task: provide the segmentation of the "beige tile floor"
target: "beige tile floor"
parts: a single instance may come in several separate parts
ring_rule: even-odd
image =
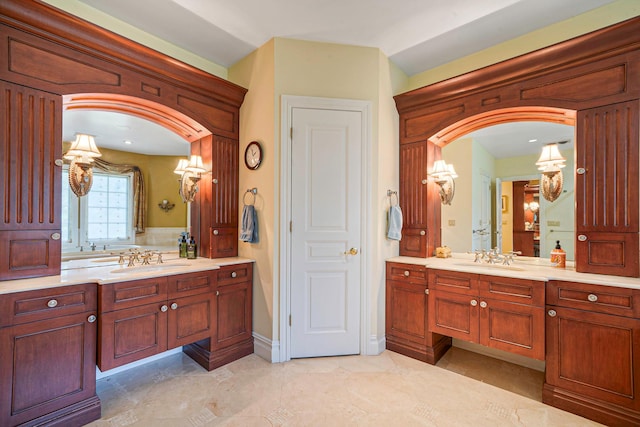
[[[469,426],[477,427],[488,426],[594,426],[598,424],[541,403],[542,373],[454,348],[435,367],[389,351],[377,356],[351,356],[292,360],[286,363],[272,364],[252,354],[208,373],[185,355],[177,354],[97,380],[98,394],[102,402],[102,418],[88,425],[92,427],[115,426],[191,427],[204,426]]]

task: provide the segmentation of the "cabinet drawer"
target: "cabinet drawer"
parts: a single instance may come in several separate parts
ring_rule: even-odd
[[[96,310],[97,303],[96,292],[96,284],[63,286],[44,289],[6,294],[0,296],[0,327],[10,325],[20,324],[62,316]]]
[[[386,265],[386,280],[393,280],[408,283],[413,283],[426,285],[427,281],[427,269],[423,266],[410,264],[387,262]]]
[[[160,302],[165,302],[167,298],[167,277],[159,277],[155,278],[107,284],[100,286],[99,298],[100,312],[109,312],[115,310],[132,307],[139,306],[146,304]]]
[[[236,264],[222,267],[217,271],[217,275],[218,285],[226,285],[244,282],[247,281],[252,281],[252,269],[253,263],[246,263],[242,264]]]
[[[169,298],[174,298],[195,295],[209,292],[213,292],[217,278],[217,270],[209,270],[200,272],[170,276],[168,278],[168,290]]]
[[[596,312],[621,316],[632,318],[640,318],[640,291],[635,289],[561,281],[549,281],[547,284],[546,296],[547,304],[571,308],[576,308]]]
[[[429,278],[428,285],[430,289],[437,289],[468,295],[478,295],[478,275],[470,273],[458,272],[444,270],[430,269],[428,275]]]
[[[479,278],[479,289],[481,297],[497,299],[506,301],[535,306],[544,306],[545,302],[545,282],[497,276],[489,276],[481,275]]]

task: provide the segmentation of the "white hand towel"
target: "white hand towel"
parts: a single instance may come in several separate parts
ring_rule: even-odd
[[[403,220],[402,212],[399,206],[395,205],[390,207],[388,213],[388,227],[387,238],[394,240],[401,240],[401,232],[402,228]]]

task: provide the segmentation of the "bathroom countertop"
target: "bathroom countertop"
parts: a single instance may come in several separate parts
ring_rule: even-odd
[[[171,275],[218,269],[223,266],[252,262],[252,259],[237,257],[214,259],[205,258],[189,259],[178,257],[177,251],[163,254],[163,264],[136,265],[132,267],[118,264],[118,257],[89,258],[62,262],[60,275],[5,281],[0,281],[0,294],[41,289],[59,286],[90,283],[104,284]]]
[[[499,264],[473,263],[474,254],[453,253],[451,258],[421,258],[400,256],[387,259],[387,261],[425,266],[431,269],[437,269],[525,279],[545,282],[551,280],[557,280],[579,282],[583,283],[640,289],[640,278],[635,278],[576,272],[573,262],[567,262],[567,268],[555,268],[547,258],[518,257],[508,266]]]

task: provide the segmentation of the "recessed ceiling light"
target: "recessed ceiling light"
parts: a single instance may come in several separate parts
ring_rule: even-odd
[[[536,142],[539,140],[535,139],[531,139],[527,142],[534,143],[532,142]]]
[[[133,142],[129,140],[125,140],[124,143],[128,145],[134,144],[133,143]]]

